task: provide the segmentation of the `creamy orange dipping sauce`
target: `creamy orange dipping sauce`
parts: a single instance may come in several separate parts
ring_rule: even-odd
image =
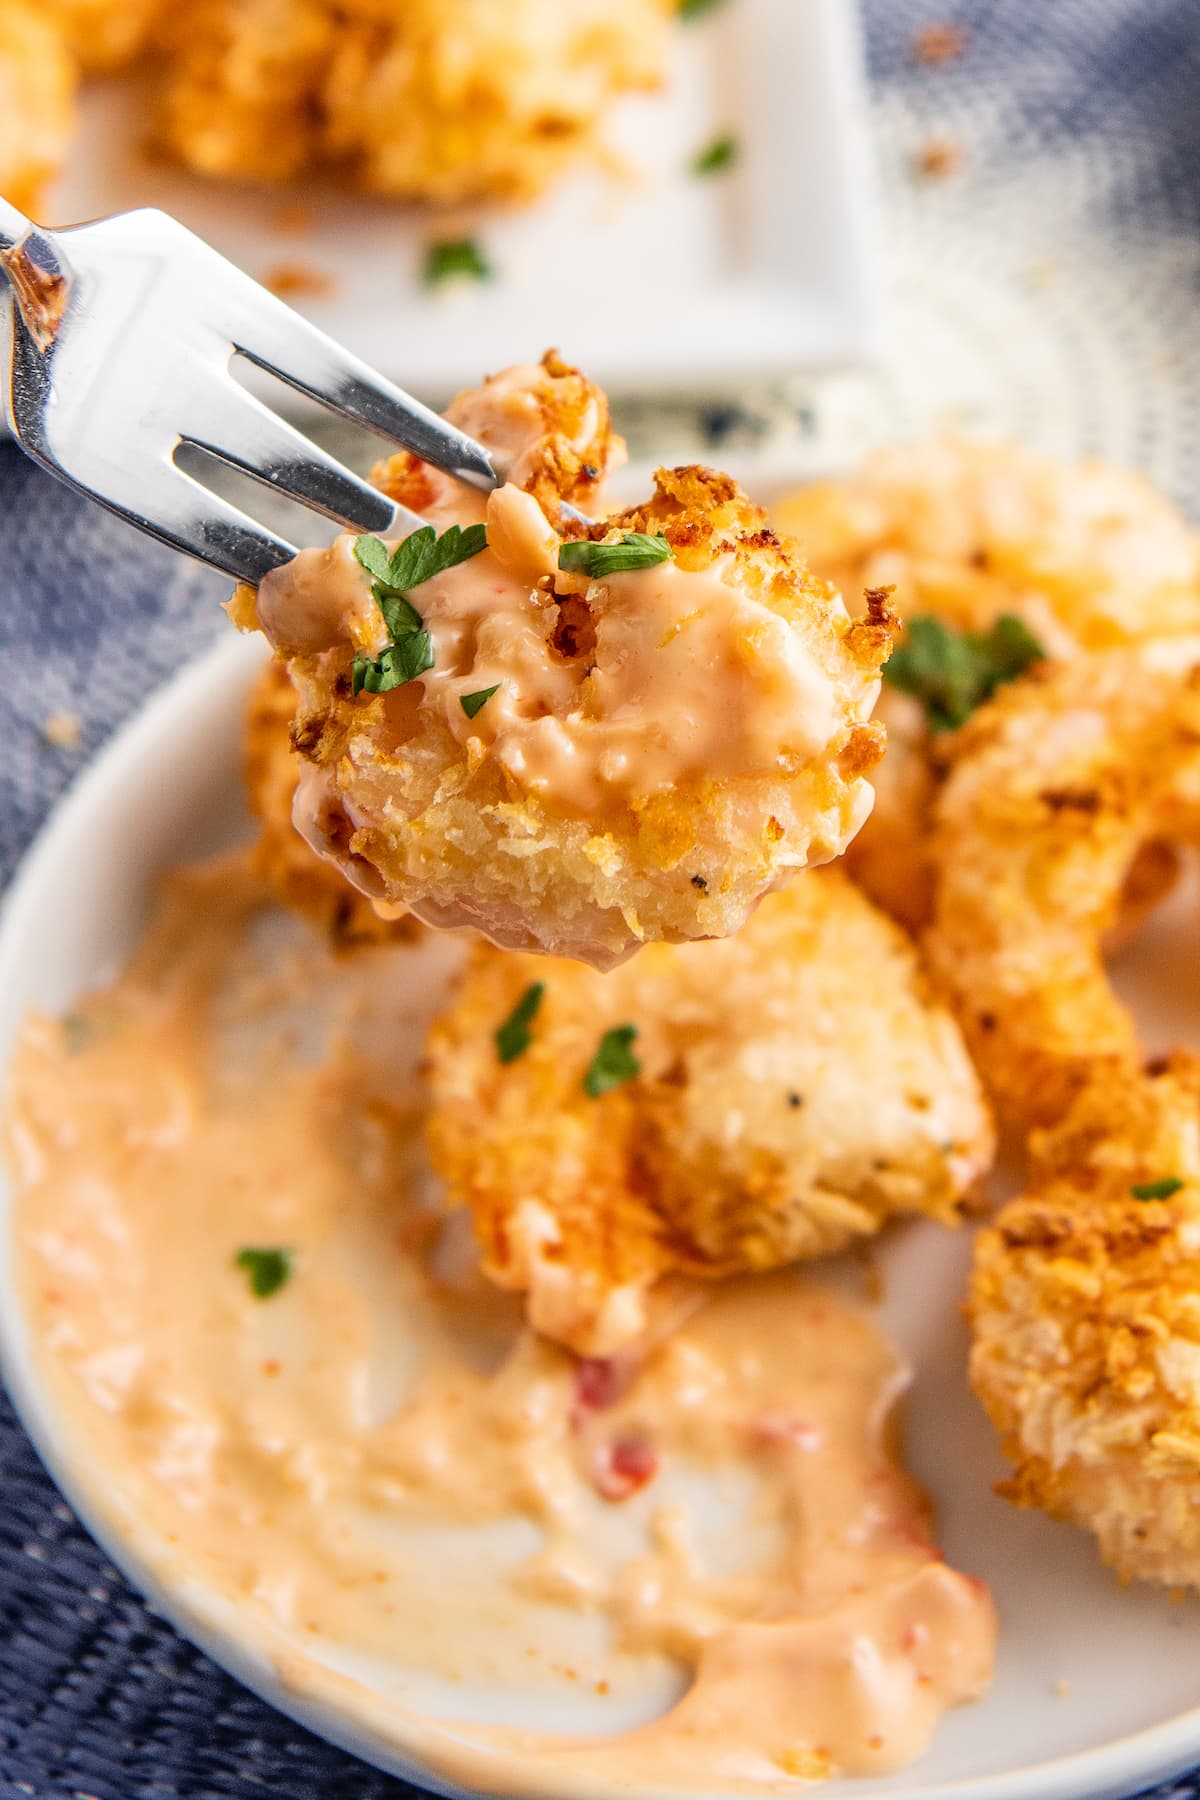
[[[810,1281],[787,1275],[680,1296],[676,1324],[639,1362],[578,1364],[525,1331],[511,1302],[481,1282],[454,1220],[444,1222],[423,1160],[419,1055],[428,1018],[460,946],[445,937],[335,959],[296,922],[278,917],[237,856],[174,877],[127,975],[64,1021],[31,1019],[12,1074],[6,1136],[19,1191],[14,1224],[23,1297],[55,1408],[68,1418],[79,1483],[165,1581],[202,1587],[237,1604],[240,1633],[273,1657],[291,1683],[343,1705],[447,1776],[497,1792],[788,1789],[797,1778],[891,1769],[920,1753],[945,1708],[981,1694],[991,1674],[995,1617],[985,1588],[947,1567],[930,1543],[925,1499],[890,1455],[887,1417],[908,1373],[864,1313]],[[291,1276],[271,1298],[257,1299],[235,1257],[245,1247],[287,1249]],[[388,1671],[373,1697],[361,1669],[373,1657]]]
[[[746,775],[797,770],[825,751],[846,724],[845,695],[784,617],[737,585],[731,553],[702,570],[685,570],[672,560],[590,581],[556,570],[560,541],[532,496],[510,485],[490,495],[486,510],[488,548],[424,583],[411,596],[432,639],[433,667],[388,697],[402,738],[401,713],[430,712],[458,745],[493,757],[522,791],[559,813],[592,817],[705,776],[718,783]],[[341,645],[377,655],[389,637],[349,534],[325,549],[308,549],[264,579],[257,600],[258,619],[277,651],[308,657]],[[575,596],[587,607],[588,649],[564,651],[558,597]],[[426,509],[440,532],[451,522],[474,523],[483,509],[477,495]],[[472,718],[462,708],[463,697],[493,686],[497,690]],[[878,689],[865,683],[860,717],[868,716]]]

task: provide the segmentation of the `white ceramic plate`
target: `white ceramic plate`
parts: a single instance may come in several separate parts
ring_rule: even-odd
[[[986,1700],[946,1717],[921,1763],[888,1779],[836,1784],[839,1800],[874,1795],[909,1800],[1109,1800],[1200,1760],[1200,1606],[1145,1587],[1121,1591],[1083,1535],[1005,1506],[989,1490],[1000,1464],[990,1431],[965,1385],[965,1335],[958,1311],[967,1239],[919,1224],[890,1234],[878,1251],[886,1294],[881,1321],[913,1358],[918,1372],[906,1426],[909,1461],[935,1497],[950,1563],[988,1579],[999,1601],[1001,1632],[996,1682]],[[58,1011],[118,967],[136,940],[155,875],[165,864],[215,848],[243,828],[237,764],[241,700],[260,653],[255,645],[231,638],[166,688],[90,769],[51,821],[11,895],[0,930],[0,1057],[6,1061],[21,1018],[30,1006]],[[119,1523],[89,1477],[87,1460],[42,1378],[18,1297],[7,1211],[0,1223],[0,1354],[10,1392],[46,1463],[110,1556],[181,1630],[265,1698],[311,1728],[385,1768],[445,1791],[404,1736],[381,1729],[379,1708],[398,1672],[382,1667],[356,1670],[366,1688],[296,1688],[235,1606],[193,1582],[157,1574],[155,1545],[135,1519]],[[1196,893],[1183,893],[1123,962],[1119,979],[1137,1004],[1153,1047],[1196,1033],[1197,1000],[1178,973],[1193,966]],[[579,1726],[564,1708],[542,1697],[524,1707],[523,1721],[549,1731]],[[513,1696],[479,1696],[492,1719],[513,1718]],[[478,1698],[459,1692],[456,1717]],[[447,1730],[469,1744],[466,1723]],[[311,1659],[310,1641],[293,1649]]]
[[[638,179],[620,184],[586,171],[569,177],[530,209],[455,214],[450,236],[477,232],[497,270],[495,281],[430,292],[420,282],[424,247],[439,228],[428,215],[332,192],[303,193],[313,224],[302,236],[279,230],[283,195],[209,183],[145,161],[137,151],[137,93],[120,83],[98,85],[86,96],[81,136],[67,172],[45,207],[46,218],[64,223],[147,203],[171,211],[259,279],[280,263],[299,264],[335,283],[329,297],[294,300],[326,329],[386,373],[436,400],[496,368],[556,344],[606,387],[708,390],[802,366],[860,357],[875,343],[875,277],[865,101],[854,7],[846,0],[741,0],[675,32],[668,89],[618,105],[608,135]],[[695,152],[725,129],[735,132],[742,152],[736,169],[705,181],[687,173]]]

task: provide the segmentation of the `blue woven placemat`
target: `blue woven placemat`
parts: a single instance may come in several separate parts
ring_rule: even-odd
[[[892,266],[899,320],[895,366],[853,385],[785,389],[742,417],[726,406],[695,416],[717,438],[825,430],[839,445],[922,421],[922,396],[936,391],[941,411],[1138,462],[1187,504],[1200,463],[1200,360],[1193,345],[1200,247],[1200,13],[1193,0],[965,0],[962,5],[866,0],[867,30],[885,193],[896,236]],[[0,1405],[0,1792],[57,1800],[251,1800],[262,1794],[371,1800],[415,1791],[324,1745],[257,1701],[150,1613],[73,1520],[2,1398]],[[11,448],[0,448],[0,742],[3,746],[0,875],[5,881],[63,786],[156,683],[217,633],[220,583],[174,559],[44,479]],[[912,57],[914,32],[947,16],[967,24],[971,38],[962,59],[934,68]],[[48,715],[78,712],[84,729],[76,750],[54,749],[42,733]],[[939,179],[912,173],[932,138],[949,143],[959,167]],[[1200,1776],[1160,1789],[1160,1800],[1200,1800]],[[638,430],[654,433],[643,405]]]

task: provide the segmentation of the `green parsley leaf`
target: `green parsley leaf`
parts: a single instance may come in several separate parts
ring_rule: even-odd
[[[378,583],[374,583],[372,591],[394,642],[423,628],[423,618],[403,594],[391,592]]]
[[[363,568],[381,582],[387,583],[391,565],[391,554],[384,543],[377,537],[370,535],[361,535],[356,539],[353,547],[355,558]]]
[[[432,637],[424,628],[422,616],[406,597],[407,592],[447,569],[473,557],[486,547],[486,527],[479,523],[464,530],[455,524],[438,537],[433,527],[423,527],[408,536],[391,553],[379,538],[367,535],[357,537],[353,548],[356,559],[373,578],[372,591],[393,641],[375,657],[357,655],[352,662],[352,694],[387,692],[418,677],[433,665]]]
[[[637,1027],[629,1023],[609,1029],[603,1036],[583,1079],[584,1092],[591,1098],[597,1098],[640,1074],[641,1064],[631,1049],[637,1034]]]
[[[527,1051],[532,1040],[530,1028],[541,1006],[545,991],[545,983],[537,982],[527,989],[509,1016],[494,1034],[499,1061],[504,1065],[515,1061]]]
[[[561,545],[557,566],[564,571],[583,573],[589,577],[599,579],[615,573],[646,568],[672,558],[673,553],[665,537],[640,533],[627,533],[614,543],[598,543],[587,540],[574,541]]]
[[[469,237],[432,243],[427,250],[424,271],[424,280],[427,285],[435,286],[455,278],[464,277],[480,281],[490,279],[494,271],[477,242]]]
[[[1132,1185],[1130,1191],[1133,1198],[1144,1201],[1169,1199],[1183,1187],[1185,1182],[1172,1176],[1160,1179]]]
[[[450,526],[439,538],[433,526],[422,527],[408,536],[390,553],[378,537],[359,536],[353,548],[356,559],[388,594],[404,595],[438,574],[478,554],[487,545],[486,526],[477,523],[464,530],[458,525]]]
[[[732,133],[724,133],[716,137],[695,155],[690,165],[691,173],[700,176],[706,176],[720,172],[732,166],[737,160],[739,149],[738,141]]]
[[[467,694],[460,696],[460,704],[468,719],[474,719],[485,704],[498,690],[501,684],[497,683],[489,687]]]
[[[432,638],[430,632],[423,630],[404,635],[396,642],[388,646],[376,657],[356,655],[352,664],[352,694],[356,696],[363,691],[374,694],[384,693],[412,681],[433,666]]]
[[[685,21],[692,21],[716,9],[719,5],[723,4],[723,0],[678,0],[678,16]]]
[[[247,1248],[240,1249],[234,1259],[235,1266],[247,1273],[252,1294],[259,1300],[270,1298],[289,1280],[292,1272],[292,1251],[282,1248]]]
[[[1016,678],[1046,655],[1042,646],[1019,618],[1005,614],[986,632],[959,632],[933,616],[918,616],[911,621],[906,638],[883,668],[884,683],[917,698],[925,709],[929,725],[933,731],[957,730],[998,687]]]

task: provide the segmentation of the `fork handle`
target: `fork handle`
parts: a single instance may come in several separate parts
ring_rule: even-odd
[[[0,197],[0,253],[13,250],[32,231],[36,229],[32,222],[7,201]]]

